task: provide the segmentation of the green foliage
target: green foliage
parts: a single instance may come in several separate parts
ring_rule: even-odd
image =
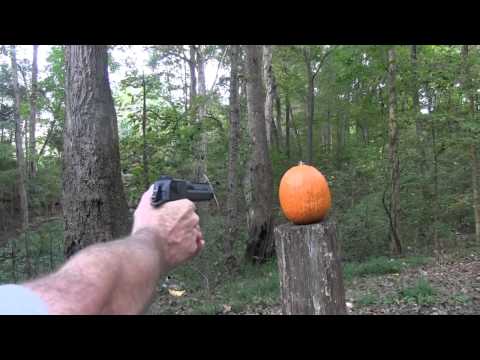
[[[422,278],[417,281],[415,285],[410,287],[407,287],[399,291],[399,295],[406,301],[415,303],[421,305],[426,305],[430,304],[435,303],[436,299],[437,291],[436,289],[432,287],[428,280]]]
[[[399,258],[375,257],[363,262],[349,262],[344,265],[343,271],[345,279],[349,280],[355,277],[371,276],[375,276],[387,274],[397,274],[407,267],[416,267],[430,263],[430,258],[419,256],[411,256],[413,257]]]

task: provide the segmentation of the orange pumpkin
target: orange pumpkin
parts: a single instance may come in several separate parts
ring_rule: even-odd
[[[285,216],[291,221],[296,224],[310,224],[318,222],[324,218],[331,207],[331,195],[327,181],[321,172],[314,167],[300,162],[299,165],[291,168],[284,174],[280,182],[279,191],[279,197],[280,205]]]

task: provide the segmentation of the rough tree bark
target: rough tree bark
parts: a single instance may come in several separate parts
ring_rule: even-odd
[[[109,83],[107,46],[91,45],[66,46],[65,52],[66,74],[65,88],[66,96],[66,115],[64,133],[63,196],[65,250],[67,258],[91,243],[108,241],[127,234],[130,229],[128,210],[121,177],[117,120]]]
[[[341,265],[339,257],[335,223],[329,218],[317,224],[298,226],[289,223],[276,227],[274,231],[280,279],[282,310],[284,315],[327,315],[346,314],[345,293]]]
[[[248,230],[249,238],[246,251],[246,258],[255,263],[263,262],[274,254],[274,244],[272,230],[272,217],[273,187],[272,168],[266,136],[264,107],[265,101],[263,90],[261,73],[262,69],[262,55],[261,46],[253,45],[246,45],[247,92],[248,124],[251,142],[251,151],[252,155],[249,169],[251,180],[252,206],[249,212]]]
[[[478,178],[478,171],[479,167],[476,144],[473,140],[469,146],[469,150],[472,166],[472,181],[473,203],[475,222],[475,238],[477,243],[480,243],[480,200]],[[469,61],[469,45],[462,45],[462,56],[464,71],[464,80],[463,85],[469,104],[469,112],[473,122],[475,119],[476,106],[475,103],[476,92],[472,83]]]
[[[20,115],[21,98],[18,80],[18,75],[16,55],[16,47],[12,44],[11,49],[12,83],[15,99],[14,111],[15,123],[15,140],[17,164],[17,187],[20,200],[21,230],[25,237],[25,248],[26,254],[25,258],[26,262],[26,269],[27,275],[31,275],[31,270],[29,246],[29,241],[27,232],[29,220],[29,215],[28,202],[26,188],[26,168],[25,157],[23,149],[22,122]]]
[[[402,249],[399,231],[400,190],[400,169],[398,151],[399,136],[396,118],[396,69],[395,48],[393,47],[388,50],[388,74],[389,96],[389,158],[391,166],[391,197],[390,206],[391,236],[392,250],[393,254],[398,255],[402,253]]]
[[[31,85],[30,106],[30,113],[29,130],[30,134],[29,139],[29,164],[28,169],[30,177],[34,178],[36,175],[36,164],[37,160],[36,149],[36,134],[35,132],[36,128],[37,106],[37,96],[38,88],[37,90],[38,70],[37,58],[38,50],[38,45],[33,45],[32,77]]]
[[[227,263],[235,262],[235,258],[233,252],[233,246],[239,232],[239,224],[238,187],[238,167],[240,132],[240,109],[239,86],[239,70],[240,50],[238,45],[231,45],[230,50],[231,69],[230,72],[230,96],[229,100],[230,106],[229,129],[228,171],[228,177],[227,210],[226,225],[225,223],[226,233],[224,239],[224,255]]]

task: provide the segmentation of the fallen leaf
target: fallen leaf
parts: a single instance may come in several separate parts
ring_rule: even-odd
[[[179,297],[183,296],[186,292],[185,290],[180,290],[168,289],[170,295],[177,297]]]

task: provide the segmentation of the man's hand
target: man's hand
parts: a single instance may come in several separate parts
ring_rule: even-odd
[[[189,200],[185,199],[165,203],[161,207],[157,208],[152,207],[150,203],[153,190],[153,185],[148,191],[144,193],[134,215],[134,222],[132,235],[146,231],[153,235],[152,238],[155,247],[158,251],[162,260],[168,271],[177,266],[182,264],[199,253],[203,248],[205,243],[199,225],[199,217],[195,212],[195,204]]]

